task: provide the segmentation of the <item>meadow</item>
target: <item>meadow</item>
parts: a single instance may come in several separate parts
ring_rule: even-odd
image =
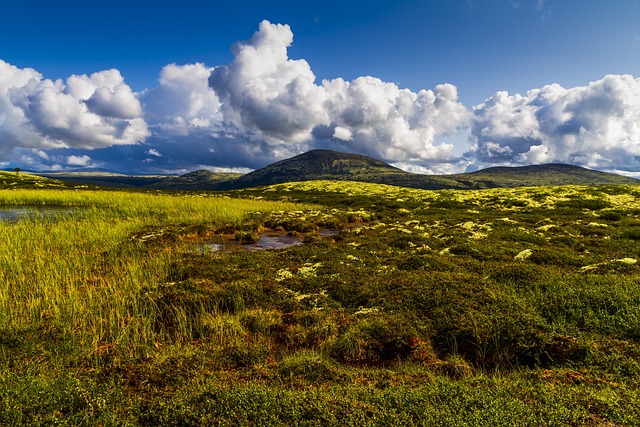
[[[0,190],[0,205],[61,206],[74,208],[54,216],[34,216],[0,224],[0,425],[457,425],[640,426],[640,187],[622,185],[431,191],[362,183],[314,181],[219,193],[101,191],[84,188],[29,188]],[[267,229],[304,237],[304,244],[276,251],[206,251],[201,244],[218,235],[253,240]],[[338,235],[323,236],[318,229],[341,229]]]

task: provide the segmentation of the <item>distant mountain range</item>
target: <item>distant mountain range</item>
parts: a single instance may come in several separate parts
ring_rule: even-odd
[[[67,175],[59,173],[54,176],[46,175],[60,180],[97,185],[120,187],[131,187],[170,190],[229,190],[263,186],[281,183],[314,180],[343,180],[385,184],[424,189],[469,189],[550,185],[592,185],[615,184],[640,184],[640,180],[615,174],[592,170],[577,166],[562,164],[551,164],[516,167],[494,167],[470,173],[447,175],[429,175],[409,173],[378,160],[363,155],[342,153],[328,150],[313,150],[308,152],[267,166],[244,175],[219,173],[204,170],[200,170],[176,177],[145,177],[99,174],[94,173],[84,176],[78,173]]]
[[[343,180],[385,184],[424,189],[468,189],[549,185],[639,184],[639,180],[614,174],[591,170],[582,167],[560,164],[553,164],[517,167],[495,167],[469,173],[450,175],[429,175],[409,173],[378,160],[363,155],[342,153],[328,150],[313,150],[295,157],[277,162],[247,174],[227,179],[219,174],[202,170],[178,177],[165,179],[153,185],[154,188],[174,189],[227,190],[263,186],[281,183],[314,180]]]

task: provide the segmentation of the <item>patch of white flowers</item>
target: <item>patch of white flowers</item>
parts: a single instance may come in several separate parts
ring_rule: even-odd
[[[522,251],[515,256],[514,259],[515,260],[519,261],[528,259],[532,254],[533,253],[531,249],[526,249]]]

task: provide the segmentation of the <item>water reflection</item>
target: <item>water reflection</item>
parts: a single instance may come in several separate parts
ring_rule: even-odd
[[[239,242],[228,236],[216,236],[208,242],[199,245],[200,251],[204,252],[215,251],[224,251],[243,250],[252,251],[265,250],[284,249],[304,243],[305,234],[293,235],[273,232],[271,233],[262,234],[257,242],[248,244]],[[328,237],[337,236],[341,231],[337,229],[322,229],[317,232],[321,237]]]
[[[14,222],[23,219],[29,219],[44,218],[49,219],[73,213],[79,209],[78,207],[52,206],[20,205],[12,205],[8,206],[0,206],[0,220],[5,221]]]

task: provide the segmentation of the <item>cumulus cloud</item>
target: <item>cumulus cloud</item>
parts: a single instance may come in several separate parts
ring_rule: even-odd
[[[133,144],[146,138],[149,134],[140,103],[117,70],[107,70],[87,76],[71,76],[65,81],[44,79],[41,74],[31,69],[20,69],[0,60],[0,159],[9,159],[16,147],[47,149],[64,147],[90,149],[119,145]]]
[[[161,71],[157,87],[139,94],[144,107],[147,121],[156,128],[156,133],[171,135],[188,135],[194,132],[207,132],[219,127],[222,117],[220,110],[220,103],[216,94],[208,85],[208,80],[213,69],[200,63],[181,65],[171,64],[164,67]]]
[[[212,72],[209,80],[210,84],[222,101],[225,120],[248,132],[254,140],[263,140],[274,145],[306,142],[310,140],[313,128],[321,124],[329,124],[329,118],[324,107],[326,96],[325,90],[314,83],[315,76],[306,60],[293,60],[288,58],[287,49],[293,41],[293,33],[288,25],[275,25],[263,20],[259,25],[259,29],[250,40],[237,43],[231,48],[235,58],[231,64],[215,68]]]
[[[424,161],[445,162],[453,160],[453,144],[437,143],[437,137],[454,134],[471,123],[471,113],[458,101],[456,87],[449,84],[438,85],[434,90],[422,90],[416,93],[373,77],[360,77],[351,82],[338,79],[322,83],[328,94],[327,106],[331,120],[331,125],[334,129],[333,138],[349,142],[343,146],[349,149],[368,153],[389,161]],[[350,138],[340,138],[348,134]]]
[[[38,169],[103,166],[122,171],[123,165],[138,172],[188,171],[198,167],[250,169],[318,147],[370,155],[411,171],[428,173],[459,172],[466,164],[473,168],[496,165],[562,162],[613,171],[640,172],[640,80],[628,75],[611,75],[585,86],[566,89],[554,83],[519,96],[499,91],[471,111],[459,102],[457,88],[449,83],[415,92],[367,75],[348,81],[340,78],[318,82],[307,60],[289,58],[288,50],[294,39],[290,27],[263,21],[251,38],[233,45],[234,58],[230,64],[212,67],[199,63],[182,65],[170,64],[161,69],[156,87],[134,94],[118,70],[107,70],[88,75],[73,75],[64,80],[50,81],[31,68],[20,69],[0,60],[0,165],[9,160]],[[460,137],[471,130],[469,149],[463,158]]]
[[[72,155],[67,158],[67,165],[72,166],[78,166],[85,167],[91,164],[91,159],[92,158],[87,155],[78,156],[74,155]]]
[[[38,146],[42,137],[29,126],[24,109],[13,101],[14,93],[22,88],[35,87],[42,79],[42,75],[31,68],[21,69],[0,60],[0,160],[8,160],[13,147],[22,145],[31,147]]]
[[[332,137],[339,140],[346,141],[351,141],[353,138],[353,133],[348,129],[340,126],[336,126],[333,133]]]
[[[478,141],[472,153],[480,164],[508,163],[513,164],[531,164],[557,162],[576,164],[598,169],[613,170],[640,171],[640,80],[629,75],[609,75],[586,86],[566,89],[556,84],[529,91],[526,96],[512,95],[500,91],[475,108],[475,119],[472,133]]]
[[[306,60],[289,58],[288,49],[294,40],[290,26],[263,21],[250,40],[237,43],[231,48],[235,58],[227,65],[211,67],[199,63],[183,65],[170,64],[161,69],[157,87],[134,94],[117,69],[52,81],[29,69],[22,70],[1,62],[0,93],[3,154],[0,160],[7,159],[12,148],[91,150],[111,148],[111,153],[125,153],[131,161],[145,162],[146,167],[180,168],[204,162],[221,167],[256,167],[315,148],[330,148],[367,154],[391,162],[455,162],[452,146],[438,139],[469,125],[472,115],[457,99],[457,89],[450,84],[439,85],[433,90],[411,91],[373,77],[361,77],[351,81],[336,79],[319,83]],[[142,142],[140,149],[116,150],[117,146],[126,146]],[[76,153],[71,162],[78,162],[87,153]],[[56,164],[70,165],[58,156]]]
[[[316,84],[314,75],[307,61],[289,59],[287,50],[293,40],[291,29],[285,25],[276,25],[263,21],[251,39],[233,46],[234,60],[230,65],[214,68],[208,82],[221,101],[225,121],[245,133],[250,139],[263,141],[272,147],[279,147],[285,155],[320,145],[334,144],[347,150],[365,152],[390,161],[407,160],[424,160],[447,161],[452,158],[452,145],[436,143],[436,137],[455,133],[470,122],[471,114],[457,99],[457,89],[452,85],[440,85],[434,91],[424,90],[416,93],[372,77],[361,77],[351,82],[337,79]]]

